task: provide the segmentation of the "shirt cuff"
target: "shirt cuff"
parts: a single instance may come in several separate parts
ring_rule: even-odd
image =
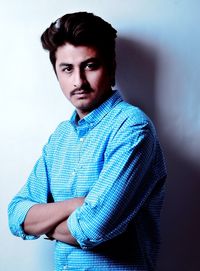
[[[82,249],[88,250],[91,249],[99,244],[103,242],[102,238],[97,239],[93,240],[86,235],[83,230],[80,224],[80,212],[81,214],[80,208],[79,208],[70,215],[67,221],[68,228],[71,234],[77,241]]]
[[[27,235],[24,231],[23,224],[26,216],[31,207],[38,203],[27,201],[23,201],[17,205],[17,209],[15,210],[15,214],[11,215],[13,216],[10,222],[10,229],[12,233],[16,236],[20,237],[24,240],[33,240],[39,238],[39,236]]]

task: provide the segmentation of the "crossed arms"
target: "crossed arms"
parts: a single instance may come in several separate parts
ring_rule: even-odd
[[[121,234],[126,228],[130,220],[132,220],[151,193],[157,181],[157,177],[148,179],[146,174],[149,167],[154,156],[154,138],[149,130],[138,125],[137,127],[129,127],[129,129],[123,129],[123,133],[115,137],[107,148],[104,157],[104,166],[94,184],[88,192],[79,192],[78,195],[87,197],[74,198],[60,197],[62,201],[56,201],[53,203],[48,203],[48,194],[51,192],[48,180],[47,166],[51,168],[46,159],[47,155],[46,148],[44,149],[44,153],[35,166],[26,184],[12,201],[9,206],[9,225],[13,234],[27,240],[34,239],[45,233],[48,237],[73,245],[79,244],[81,248],[90,249]]]
[[[74,198],[67,200],[59,202],[42,204],[37,204],[30,208],[25,219],[24,224],[24,230],[27,234],[32,235],[40,235],[45,234],[49,237],[72,245],[79,245],[75,238],[71,234],[67,225],[67,220],[70,215],[74,210],[82,205],[84,201],[83,197],[79,198]]]

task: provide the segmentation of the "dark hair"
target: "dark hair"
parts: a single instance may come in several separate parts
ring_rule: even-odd
[[[113,75],[115,77],[115,40],[117,36],[117,31],[107,22],[92,13],[84,12],[77,12],[75,13],[67,14],[58,19],[47,28],[41,37],[41,40],[43,48],[49,51],[50,60],[55,70],[56,54],[57,48],[63,45],[68,42],[75,46],[80,45],[91,46],[96,48],[103,57],[108,68]],[[113,79],[112,86],[115,82],[115,78]]]

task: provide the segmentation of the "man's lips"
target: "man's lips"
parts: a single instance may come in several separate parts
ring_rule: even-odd
[[[90,92],[91,91],[79,90],[81,91],[77,91],[73,94],[75,95],[77,95],[86,94]]]

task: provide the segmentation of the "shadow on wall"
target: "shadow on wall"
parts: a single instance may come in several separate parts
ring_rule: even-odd
[[[116,75],[118,80],[117,83],[121,92],[123,97],[128,101],[138,106],[142,109],[154,120],[155,101],[154,100],[155,94],[154,96],[156,77],[156,61],[157,59],[155,50],[149,46],[143,44],[135,41],[129,40],[125,38],[119,37],[117,43],[116,49],[117,59],[117,68]]]
[[[136,105],[143,109],[151,118],[154,122],[158,131],[160,140],[162,144],[167,162],[168,169],[167,190],[162,216],[162,225],[161,229],[162,235],[162,244],[160,258],[157,271],[184,271],[188,270],[193,271],[199,270],[200,262],[200,251],[199,247],[200,241],[200,236],[199,232],[200,226],[200,217],[199,213],[200,199],[200,168],[177,150],[174,147],[173,131],[168,134],[163,134],[165,123],[159,122],[159,112],[156,107],[155,99],[156,95],[156,87],[159,55],[157,54],[156,49],[143,43],[125,38],[122,37],[118,39],[117,48],[117,84],[123,96],[127,101]],[[169,69],[173,67],[166,67]]]
[[[199,270],[200,262],[200,251],[199,247],[200,241],[200,236],[199,232],[200,226],[200,217],[199,213],[200,207],[200,168],[193,162],[176,151],[170,144],[170,140],[173,141],[173,138],[164,140],[166,158],[168,163],[168,189],[162,215],[162,225],[163,245],[161,251],[159,266],[158,271],[189,271],[195,271]]]

